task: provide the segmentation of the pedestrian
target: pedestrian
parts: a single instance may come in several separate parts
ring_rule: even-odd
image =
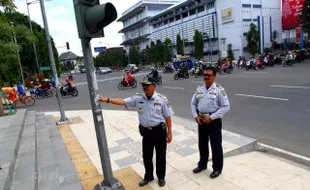
[[[198,125],[198,135],[199,147],[200,159],[197,167],[193,171],[194,173],[198,173],[207,168],[207,164],[209,157],[209,139],[210,139],[212,154],[213,171],[210,175],[211,178],[215,178],[219,176],[222,172],[223,166],[223,159],[222,136],[222,119],[225,113],[227,113],[230,109],[230,105],[228,97],[224,88],[219,85],[215,83],[216,75],[216,70],[212,67],[208,67],[204,72],[204,78],[205,84],[198,87],[195,93],[192,98],[191,105],[192,113]]]
[[[139,119],[139,130],[142,137],[142,148],[143,160],[145,169],[145,173],[144,178],[139,184],[139,186],[146,186],[149,182],[154,180],[153,173],[153,160],[152,162],[154,147],[156,152],[156,172],[158,179],[158,183],[160,187],[164,187],[166,183],[165,179],[166,171],[166,156],[167,142],[171,144],[172,138],[172,122],[171,117],[174,113],[170,104],[168,100],[164,95],[160,94],[155,91],[156,85],[156,80],[151,77],[145,77],[141,83],[143,88],[144,94],[138,94],[132,97],[124,99],[116,99],[108,98],[100,96],[99,101],[113,104],[118,105],[123,105],[127,108],[128,107],[135,107],[138,113]]]

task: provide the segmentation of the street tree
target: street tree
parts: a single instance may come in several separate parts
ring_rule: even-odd
[[[130,54],[129,52],[130,56],[130,63],[133,64],[139,65],[140,63],[140,54],[138,50],[135,45],[133,46],[131,46],[130,49]]]
[[[2,8],[6,11],[4,12],[11,12],[15,10],[16,8],[15,3],[14,5],[14,0],[0,0],[0,7],[4,7]]]
[[[158,66],[157,63],[161,63],[159,64],[164,65],[165,59],[164,54],[165,56],[165,48],[163,43],[159,40],[157,40],[156,43],[156,63],[155,61],[156,66]]]
[[[229,60],[234,60],[234,53],[232,49],[232,44],[228,44],[227,49],[227,58],[231,59]]]
[[[304,5],[300,19],[302,23],[302,25],[304,32],[308,34],[309,36],[310,32],[310,0],[305,0]]]
[[[150,58],[150,61],[153,63],[157,62],[156,51],[156,45],[154,41],[152,41],[150,46],[150,50],[149,54]]]
[[[177,34],[176,41],[176,46],[177,54],[180,55],[184,55],[183,43],[183,39],[182,41],[180,34]]]
[[[194,45],[195,49],[194,50],[194,55],[196,59],[202,59],[203,57],[203,50],[204,46],[203,37],[202,33],[197,30],[195,30],[194,39]]]
[[[170,38],[166,38],[164,42],[164,61],[166,62],[170,62],[172,57],[172,51],[170,47],[171,47],[171,40]]]
[[[250,54],[253,56],[257,53],[259,48],[258,47],[258,43],[260,35],[255,24],[251,23],[250,26],[250,28],[247,34],[247,48]]]

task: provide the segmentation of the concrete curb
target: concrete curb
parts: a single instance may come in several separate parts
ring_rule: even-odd
[[[0,174],[1,174],[0,183],[0,187],[4,189],[10,189],[12,183],[14,171],[21,140],[21,136],[23,132],[24,125],[27,111],[25,110],[27,109],[22,109],[17,112],[9,126],[8,130],[6,132],[6,136],[7,140],[5,139],[1,142],[1,146],[4,146],[4,147],[0,147],[0,152],[4,155],[4,159],[3,160],[2,159],[0,164],[4,164]],[[5,147],[5,144],[8,145]],[[5,141],[6,143],[3,142]]]
[[[291,161],[305,166],[310,167],[310,158],[297,154],[291,152],[278,148],[274,147],[261,143],[258,142],[256,146],[256,150],[259,151],[263,152],[268,153],[275,156],[286,159]]]
[[[224,157],[229,157],[247,153],[249,152],[256,151],[264,152],[275,156],[281,158],[309,167],[310,167],[310,158],[300,155],[281,149],[264,144],[259,142],[255,139],[254,139],[234,133],[226,130],[222,130],[223,139],[229,142],[237,145],[241,147],[234,150],[224,153]],[[184,127],[188,129],[197,131],[197,125],[194,121],[176,116],[173,116],[173,120],[175,123],[184,125]]]

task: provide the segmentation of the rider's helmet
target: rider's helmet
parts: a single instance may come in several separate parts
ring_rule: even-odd
[[[66,80],[67,84],[70,80],[69,77],[67,77]]]
[[[151,70],[154,70],[156,68],[152,67],[151,66]]]

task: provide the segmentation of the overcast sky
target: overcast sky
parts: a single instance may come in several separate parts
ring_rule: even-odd
[[[59,55],[60,54],[68,50],[64,47],[60,47],[66,45],[66,41],[70,43],[70,51],[71,51],[80,56],[82,56],[82,50],[80,40],[78,36],[73,5],[73,0],[51,0],[45,2],[45,7],[47,15],[48,22],[50,33],[50,35],[54,38]],[[122,39],[122,34],[118,33],[122,28],[122,22],[114,22],[105,28],[105,38],[92,39],[92,48],[101,46],[114,47],[120,46]],[[137,0],[100,0],[101,4],[107,2],[113,3],[117,10],[118,14],[118,18],[120,18],[121,14],[128,8],[139,1]],[[39,24],[43,27],[43,24],[40,6],[39,3],[29,5],[30,15],[31,19]],[[15,0],[18,11],[27,15],[27,11],[26,0]],[[30,2],[34,0],[27,0]]]

